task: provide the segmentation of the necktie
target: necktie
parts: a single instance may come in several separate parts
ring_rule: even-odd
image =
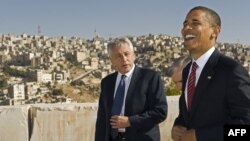
[[[116,91],[115,97],[113,103],[111,114],[114,115],[120,115],[122,108],[124,99],[125,87],[125,75],[122,75],[118,87]]]
[[[192,110],[191,109],[193,96],[195,89],[196,74],[196,70],[198,66],[196,63],[197,62],[193,62],[190,75],[189,74],[188,83],[187,95],[188,103],[188,111]]]
[[[122,74],[118,87],[116,91],[115,97],[113,101],[113,104],[111,112],[112,115],[120,115],[121,113],[124,99],[125,89],[125,77],[127,76],[123,75]],[[111,131],[111,136],[114,140],[118,135],[118,129],[116,129],[112,128]]]

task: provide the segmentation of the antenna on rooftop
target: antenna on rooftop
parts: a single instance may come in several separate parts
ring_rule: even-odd
[[[97,32],[95,28],[94,32],[94,36],[97,37]]]
[[[38,26],[38,31],[37,32],[39,36],[41,33],[41,28],[39,24]]]

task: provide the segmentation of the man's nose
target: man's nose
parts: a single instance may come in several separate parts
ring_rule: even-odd
[[[183,26],[183,30],[192,29],[192,26],[189,24],[187,24]]]
[[[126,60],[127,59],[126,55],[121,55],[121,59],[124,60]]]

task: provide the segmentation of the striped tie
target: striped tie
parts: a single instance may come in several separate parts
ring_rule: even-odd
[[[188,111],[192,111],[191,110],[193,95],[195,90],[196,74],[196,70],[198,66],[195,61],[194,63],[193,61],[191,72],[189,76],[188,83],[187,95],[188,103]]]

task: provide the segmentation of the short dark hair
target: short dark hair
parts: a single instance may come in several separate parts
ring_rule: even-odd
[[[218,14],[218,13],[211,9],[203,6],[199,6],[192,8],[189,12],[189,13],[195,10],[200,10],[204,12],[209,16],[208,19],[212,19],[210,21],[210,24],[219,26],[220,28],[221,26],[221,20],[219,15]]]

